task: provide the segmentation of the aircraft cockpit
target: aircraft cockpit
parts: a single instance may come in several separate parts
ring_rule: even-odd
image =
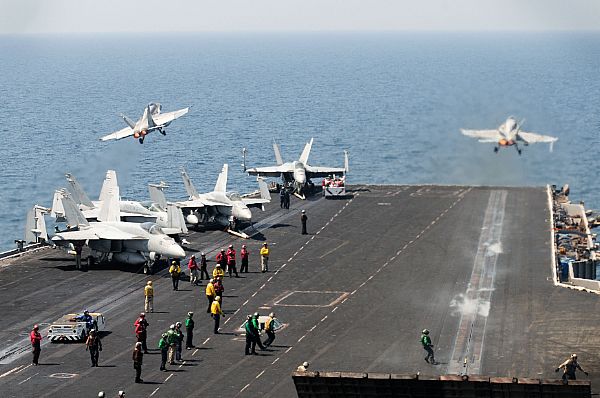
[[[227,192],[226,195],[231,201],[242,201],[240,194],[237,192]]]
[[[148,232],[153,235],[159,235],[164,234],[162,228],[158,225],[154,223],[150,222],[145,222],[140,224],[141,227]]]

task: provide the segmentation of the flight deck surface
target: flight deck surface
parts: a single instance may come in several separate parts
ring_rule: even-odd
[[[224,313],[219,336],[212,334],[213,321],[206,313],[205,282],[199,288],[181,280],[179,291],[173,291],[166,269],[149,277],[130,269],[116,266],[97,266],[86,272],[73,270],[74,258],[59,250],[45,249],[0,263],[0,389],[5,397],[35,396],[92,397],[104,390],[109,397],[124,389],[128,396],[296,397],[291,371],[306,360],[312,370],[426,374],[432,375],[469,373],[491,376],[559,378],[553,369],[574,351],[595,386],[600,382],[598,360],[600,341],[595,332],[600,321],[597,296],[554,286],[552,280],[550,218],[546,188],[463,187],[459,186],[352,186],[348,200],[327,200],[317,197],[302,202],[293,197],[291,210],[283,210],[273,202],[264,213],[256,212],[255,229],[245,230],[253,238],[245,240],[217,231],[189,234],[187,252],[207,251],[211,271],[217,250],[233,243],[238,252],[243,243],[250,249],[250,272],[238,278],[225,278]],[[32,366],[28,335],[33,323],[40,323],[44,336],[47,325],[62,315],[87,309],[104,313],[109,334],[105,335],[98,368],[92,368],[83,344],[50,344],[44,341],[39,366]],[[195,312],[194,350],[184,350],[182,363],[159,372],[160,354],[156,348],[159,337],[173,323],[184,320],[188,311]],[[245,339],[240,328],[246,315],[259,311],[263,316],[273,311],[285,326],[278,334],[272,347],[256,356],[244,356]],[[133,323],[143,307],[143,287],[149,278],[155,282],[155,312],[147,315],[150,353],[144,356],[143,384],[135,384],[131,355],[135,339]],[[427,364],[418,339],[423,328],[430,329],[438,365]],[[272,249],[268,273],[260,273],[258,250],[265,240]],[[308,235],[300,235],[300,212],[304,208],[308,216]]]

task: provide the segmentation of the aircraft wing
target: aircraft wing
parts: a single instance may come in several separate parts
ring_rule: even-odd
[[[161,126],[165,125],[182,116],[189,112],[189,107],[183,109],[171,112],[161,113],[157,115],[153,115],[152,118],[157,126]]]
[[[120,130],[104,136],[100,138],[101,141],[118,140],[128,137],[133,135],[134,133],[133,129],[129,127],[126,127]]]
[[[101,239],[112,240],[125,240],[146,239],[145,237],[134,235],[109,226],[97,227],[97,225],[94,227],[71,231],[60,232],[55,234],[52,238],[53,241],[67,241],[90,240],[97,240]]]
[[[205,207],[205,206],[204,202],[198,199],[190,199],[192,200],[180,201],[175,203],[177,207],[184,208],[201,208]]]
[[[519,135],[525,142],[530,143],[552,143],[558,140],[558,138],[556,137],[549,136],[526,132],[518,132]]]
[[[461,129],[461,133],[466,136],[477,138],[482,142],[492,142],[500,140],[502,138],[497,129],[491,130],[473,130]]]
[[[306,173],[308,178],[319,177],[325,177],[329,175],[335,174],[339,175],[345,173],[345,168],[318,167],[320,166],[309,166],[305,166]]]
[[[256,175],[274,177],[279,177],[282,173],[286,173],[293,172],[293,168],[285,164],[284,165],[272,166],[260,167],[248,169],[245,171],[250,175]]]

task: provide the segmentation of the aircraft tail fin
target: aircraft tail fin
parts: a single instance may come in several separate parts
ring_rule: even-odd
[[[226,192],[226,188],[228,176],[228,164],[224,164],[222,170],[219,175],[214,189],[215,192]]]
[[[299,161],[305,165],[307,164],[308,158],[310,153],[314,138],[310,138],[312,139],[305,145],[305,147],[300,156]]]
[[[266,183],[264,178],[260,177],[257,177],[257,181],[258,183],[261,196],[262,199],[266,199],[270,201],[271,200],[271,196],[268,187],[267,183]]]
[[[99,198],[100,201],[105,201],[107,197],[115,193],[116,191],[117,199],[119,196],[119,189],[116,172],[113,170],[107,170],[105,178],[102,187]]]
[[[194,186],[185,168],[181,167],[181,173],[185,188],[190,198],[196,198],[199,196],[197,191]]]
[[[64,215],[66,219],[68,225],[75,227],[88,226],[89,224],[75,202],[67,191],[61,189],[61,199],[63,208],[65,213]]]
[[[91,209],[95,207],[94,206],[82,187],[73,174],[69,173],[65,174],[68,184],[67,189],[71,195],[74,201],[78,204],[83,205]]]
[[[27,242],[40,242],[40,240],[48,241],[48,237],[44,215],[47,213],[48,209],[35,205],[27,214],[27,218],[24,239]]]
[[[187,233],[188,231],[183,214],[180,208],[173,204],[168,204],[166,208],[167,212],[168,222],[169,228],[174,228],[181,231],[180,233]]]
[[[275,155],[275,157],[277,165],[282,165],[283,163],[282,157],[280,151],[279,145],[274,141],[273,143],[273,147]]]
[[[152,116],[152,111],[151,106],[156,106],[153,104],[148,104],[144,113],[144,115],[146,118],[148,127],[151,128],[155,127],[156,125]]]
[[[111,222],[120,221],[120,211],[119,194],[118,187],[116,189],[112,189],[107,192],[105,197],[102,203],[98,217],[98,221],[105,222]]]
[[[344,169],[345,173],[348,173],[349,171],[349,162],[348,151],[346,150],[344,150]]]
[[[151,201],[163,210],[167,210],[167,201],[164,193],[164,189],[168,187],[167,185],[162,182],[159,184],[149,184],[148,187]]]
[[[57,222],[63,222],[66,220],[65,217],[65,210],[62,203],[62,193],[59,191],[55,191],[53,199],[52,207],[50,212],[50,216],[56,219]]]
[[[132,129],[134,129],[136,123],[124,114],[120,114],[120,116],[128,126]]]

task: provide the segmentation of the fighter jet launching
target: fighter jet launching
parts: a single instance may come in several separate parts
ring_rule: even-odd
[[[334,174],[343,174],[348,172],[348,152],[344,151],[344,168],[312,166],[308,165],[308,159],[313,142],[313,137],[310,141],[306,145],[298,160],[284,163],[281,156],[279,147],[275,142],[273,145],[277,165],[273,166],[250,168],[246,168],[245,161],[245,149],[243,150],[244,160],[243,168],[250,175],[277,177],[281,176],[284,182],[290,184],[294,185],[295,192],[301,199],[305,198],[303,190],[311,178],[324,177]]]
[[[461,129],[462,134],[471,137],[479,139],[479,142],[486,143],[492,143],[496,144],[493,151],[497,153],[500,147],[516,146],[515,147],[519,155],[521,155],[521,150],[518,145],[522,143],[525,146],[536,143],[550,143],[550,152],[552,152],[554,142],[559,139],[555,137],[542,135],[534,133],[520,131],[525,119],[518,123],[514,117],[511,116],[495,130],[473,130]]]
[[[251,223],[252,214],[250,208],[257,207],[264,210],[264,204],[269,203],[271,198],[267,185],[262,178],[258,178],[260,198],[250,198],[235,192],[227,191],[228,164],[224,164],[213,191],[206,193],[198,193],[185,169],[182,168],[181,173],[189,199],[175,203],[183,212],[187,223],[194,225],[210,223],[215,223],[227,227],[229,232],[247,239],[246,235],[237,231],[237,224],[242,223]],[[150,185],[151,198],[158,203],[167,203],[160,185]]]
[[[161,257],[181,259],[185,257],[185,252],[174,240],[165,234],[159,226],[151,222],[141,223],[121,222],[119,216],[118,197],[111,191],[102,204],[99,217],[102,222],[88,222],[66,190],[61,190],[62,194],[61,199],[68,227],[66,231],[58,231],[51,237],[51,242],[70,251],[74,251],[77,259],[77,265],[81,264],[81,248],[86,244],[91,250],[88,260],[88,265],[98,262],[115,261],[126,264],[143,265],[146,272],[152,272],[154,261]],[[34,207],[34,212],[30,213],[27,225],[36,238],[48,239],[45,233],[46,229],[42,211]]]
[[[100,138],[101,141],[118,140],[132,136],[139,140],[140,144],[143,144],[146,135],[157,129],[162,135],[166,135],[165,128],[174,120],[188,113],[189,107],[179,110],[165,113],[161,113],[162,106],[158,103],[151,103],[147,105],[141,118],[136,122],[134,122],[126,116],[122,114],[120,116],[128,126],[120,130],[107,135]]]

